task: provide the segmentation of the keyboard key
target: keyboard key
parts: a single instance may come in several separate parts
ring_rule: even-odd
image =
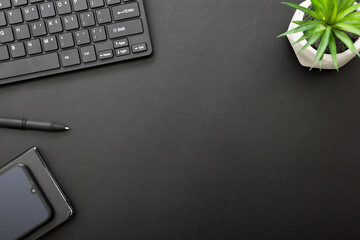
[[[10,10],[7,11],[7,15],[9,23],[10,24],[15,24],[23,22],[22,13],[21,15],[21,11],[18,7],[18,9],[14,9]]]
[[[21,41],[20,43],[18,43],[10,44],[10,49],[11,55],[13,58],[22,57],[26,55],[24,45]]]
[[[41,15],[43,18],[51,17],[55,16],[55,10],[53,2],[46,2],[48,3],[44,3],[40,5],[40,9]]]
[[[28,54],[30,55],[37,54],[42,52],[42,49],[41,44],[39,39],[35,39],[33,40],[28,41],[25,43],[27,50]]]
[[[63,34],[59,35],[59,37],[60,47],[63,48],[73,47],[75,45],[74,42],[72,33],[65,33],[67,34]]]
[[[28,4],[27,0],[13,0],[13,5],[16,6],[20,6]]]
[[[0,79],[12,77],[20,76],[33,73],[42,72],[42,71],[55,69],[60,67],[59,61],[57,53],[51,53],[53,54],[41,55],[38,56],[25,58],[18,60],[6,62],[0,64]]]
[[[140,13],[138,4],[135,2],[136,3],[127,4],[114,7],[113,8],[113,16],[115,21],[122,20],[126,19],[140,16]]]
[[[137,20],[133,20],[119,23],[113,24],[107,26],[108,30],[109,38],[112,39],[127,36],[136,34],[143,33],[143,28],[141,19],[135,19]]]
[[[39,15],[38,10],[36,6],[37,5],[33,6],[26,7],[22,9],[23,11],[24,17],[26,21],[30,21],[39,19]]]
[[[104,50],[106,51],[102,51],[98,53],[99,59],[101,60],[110,59],[108,58],[113,58],[113,51],[111,50]]]
[[[102,25],[101,27],[92,28],[91,31],[92,38],[93,42],[98,42],[103,41],[107,39],[105,31],[105,29]]]
[[[95,20],[94,15],[92,11],[88,12],[82,13],[80,15],[80,19],[82,27],[87,27],[96,25],[95,24]]]
[[[47,21],[47,25],[48,27],[49,33],[53,34],[54,33],[62,32],[63,30],[62,24],[60,18],[54,18],[56,19],[52,19]]]
[[[114,48],[120,48],[127,47],[129,44],[127,39],[119,39],[121,40],[117,40],[113,41]]]
[[[58,49],[58,47],[57,40],[55,36],[50,36],[52,37],[46,37],[42,38],[43,47],[45,52],[56,50]]]
[[[47,34],[47,31],[46,30],[44,21],[38,21],[40,22],[31,23],[31,30],[34,37],[42,36]]]
[[[88,8],[87,0],[71,0],[73,7],[75,12],[80,11],[87,10]]]
[[[97,60],[94,46],[92,45],[84,47],[81,48],[81,56],[84,63],[92,62]]]
[[[78,20],[76,15],[71,15],[69,16],[65,16],[63,19],[64,24],[65,26],[65,30],[70,31],[68,30],[78,29],[79,27],[79,25]]]
[[[17,40],[21,40],[25,39],[30,38],[30,33],[29,28],[27,24],[23,24],[25,25],[21,25],[14,27],[14,30]]]
[[[4,12],[0,12],[0,26],[6,26],[7,25],[6,16],[5,18],[5,13]]]
[[[83,30],[75,32],[76,44],[78,45],[82,45],[90,43],[90,38],[88,30]]]
[[[120,0],[106,0],[106,4],[108,5],[112,5],[117,4],[121,2]]]
[[[56,5],[57,9],[59,15],[67,14],[72,12],[71,7],[69,0],[58,0],[60,1],[56,1]]]
[[[0,30],[0,43],[6,43],[14,41],[14,37],[13,32],[11,28],[5,28]]]
[[[129,47],[125,47],[125,48],[116,49],[115,52],[115,54],[117,57],[122,56],[128,55],[130,54],[130,50]]]
[[[73,49],[69,50],[60,52],[60,56],[62,64],[65,67],[76,65],[80,64],[80,60],[78,50],[76,49]]]
[[[105,9],[98,10],[96,11],[96,15],[98,23],[101,24],[108,23],[112,21],[109,8],[103,8]]]
[[[11,7],[11,3],[10,0],[0,0],[0,9],[4,9],[9,8]]]
[[[137,53],[147,51],[147,47],[146,43],[139,43],[141,44],[132,45],[132,51],[133,53]]]
[[[0,85],[20,80],[60,73],[69,70],[81,69],[90,66],[100,65],[112,62],[117,62],[149,54],[151,48],[145,16],[142,12],[143,8],[143,1],[131,0],[0,0]],[[135,54],[146,50],[145,54]]]
[[[90,7],[93,8],[103,7],[104,5],[104,1],[102,0],[90,0]]]
[[[10,58],[8,50],[6,46],[0,46],[0,61],[7,60]]]

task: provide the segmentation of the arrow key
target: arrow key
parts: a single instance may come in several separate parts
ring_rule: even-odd
[[[147,47],[146,43],[139,43],[141,44],[132,45],[132,51],[133,53],[137,53],[147,51]]]

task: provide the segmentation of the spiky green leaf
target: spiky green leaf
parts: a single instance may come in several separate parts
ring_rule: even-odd
[[[356,27],[353,26],[353,25],[346,23],[340,23],[336,24],[333,28],[334,28],[345,31],[353,33],[357,35],[360,35],[360,29]]]
[[[329,18],[328,22],[330,25],[334,24],[335,21],[337,17],[338,11],[337,4],[337,0],[331,0],[333,1],[329,1],[331,11],[329,11],[329,13],[328,18]]]
[[[282,3],[291,7],[299,10],[309,15],[318,20],[322,20],[322,19],[316,12],[309,9],[293,3],[283,2]]]
[[[351,40],[345,33],[335,29],[333,29],[333,32],[337,38],[338,38],[352,51],[360,57],[360,55],[358,51]]]
[[[322,32],[325,30],[325,27],[321,25],[319,25],[319,26],[304,33],[304,35],[295,42],[293,43],[296,44],[304,40],[309,38],[317,33]]]
[[[344,18],[340,21],[335,24],[344,23],[351,25],[359,25],[360,23],[360,17],[347,17],[345,18]]]
[[[328,26],[322,36],[322,39],[318,48],[315,57],[313,64],[314,65],[322,58],[329,43],[330,36],[331,32],[331,28],[332,27]]]
[[[293,29],[278,36],[278,38],[283,36],[293,34],[295,33],[307,31],[319,25],[321,25],[321,22],[317,21],[318,22],[314,21],[312,22],[306,23]]]
[[[297,54],[299,54],[308,47],[312,45],[318,40],[320,39],[324,32],[324,30],[322,31],[312,35],[304,46]]]
[[[335,67],[338,72],[339,70],[337,60],[337,52],[336,41],[334,36],[332,32],[330,35],[329,44],[329,48],[333,61],[334,67]]]
[[[353,5],[350,7],[346,8],[340,12],[339,13],[336,18],[335,22],[337,22],[344,18],[347,15],[353,12],[359,8],[360,7],[360,3]]]
[[[353,5],[354,5],[354,4],[356,0],[341,0],[339,1],[338,2],[338,7],[339,11],[343,11],[341,10],[348,8]]]

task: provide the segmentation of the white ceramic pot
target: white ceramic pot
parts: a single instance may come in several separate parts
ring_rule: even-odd
[[[312,67],[315,56],[317,51],[312,47],[310,46],[305,49],[299,54],[297,56],[300,64],[306,67]],[[308,41],[304,40],[294,45],[294,44],[299,38],[303,36],[303,32],[292,34],[287,36],[296,54],[297,54]],[[339,68],[343,66],[356,56],[352,51],[348,49],[344,52],[338,54],[337,59]],[[299,26],[292,21],[302,21],[304,17],[304,12],[301,11],[297,9],[292,19],[288,31]],[[335,69],[332,58],[331,54],[324,54],[323,62],[322,65],[322,69]],[[311,0],[307,0],[300,4],[300,5],[304,7],[309,8],[311,4]],[[360,50],[360,39],[354,43],[357,50]],[[320,64],[319,62],[314,65],[314,68],[320,68]]]

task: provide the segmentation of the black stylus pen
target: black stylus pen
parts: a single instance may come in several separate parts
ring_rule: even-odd
[[[69,130],[69,127],[59,124],[52,122],[43,122],[33,121],[25,119],[18,119],[0,118],[0,127],[3,128],[10,128],[28,130],[34,130],[43,131],[56,132]]]

